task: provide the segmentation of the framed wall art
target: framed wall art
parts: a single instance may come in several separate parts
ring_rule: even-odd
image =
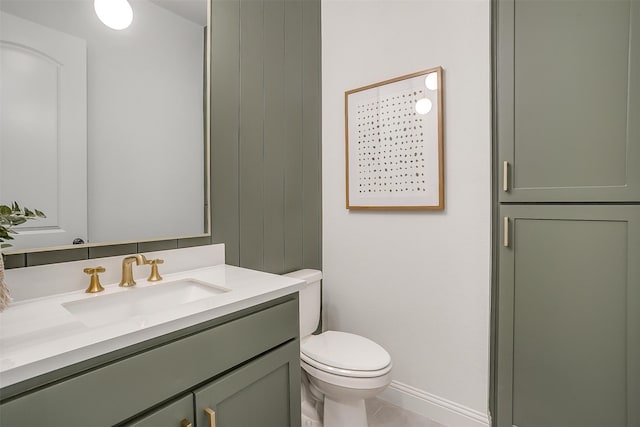
[[[409,210],[444,210],[443,131],[443,71],[440,66],[345,92],[346,174],[346,209]]]

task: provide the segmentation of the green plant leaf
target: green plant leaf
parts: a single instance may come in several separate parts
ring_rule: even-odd
[[[19,225],[25,223],[27,220],[27,218],[23,217],[15,217],[15,216],[10,218],[11,224],[13,226]]]
[[[27,208],[21,208],[19,204],[15,200],[10,207],[6,205],[0,205],[0,242],[3,242],[7,240],[15,240],[10,234],[19,234],[11,229],[13,227],[24,223],[28,220],[47,217],[44,213],[36,209],[35,212]],[[8,244],[4,244],[0,247],[8,247],[13,245]]]

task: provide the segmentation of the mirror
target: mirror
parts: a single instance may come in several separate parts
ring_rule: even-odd
[[[75,238],[92,245],[204,236],[210,234],[209,214],[209,107],[208,0],[129,0],[133,14],[131,26],[117,31],[102,23],[94,9],[94,0],[0,0],[0,128],[0,205],[14,202],[46,212],[47,219],[25,223],[7,253],[71,245]]]

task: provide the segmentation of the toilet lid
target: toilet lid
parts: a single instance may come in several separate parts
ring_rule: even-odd
[[[328,331],[318,335],[312,335],[308,337],[301,342],[301,352],[310,358],[322,364],[342,369],[358,371],[373,371],[382,369],[388,366],[391,362],[390,356],[385,349],[376,343],[364,337],[357,335],[343,332],[333,331]]]

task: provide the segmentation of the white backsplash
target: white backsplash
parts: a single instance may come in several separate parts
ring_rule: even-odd
[[[122,272],[122,260],[126,255],[28,267],[5,270],[5,281],[15,302],[78,290],[86,288],[89,283],[89,276],[83,272],[84,268],[100,266],[105,267],[106,271],[100,274],[100,282],[106,286],[120,281]],[[164,263],[159,266],[160,275],[167,274],[225,263],[225,249],[224,244],[210,245],[143,253],[147,259],[163,259]],[[133,266],[134,279],[145,279],[149,274],[151,266]]]

